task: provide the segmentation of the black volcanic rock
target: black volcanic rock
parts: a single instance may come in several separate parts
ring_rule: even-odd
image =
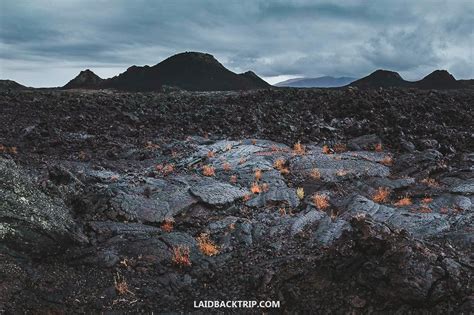
[[[215,59],[212,55],[198,52],[186,52],[172,56],[152,67],[147,66],[141,67],[134,66],[130,68],[125,72],[109,80],[105,84],[107,87],[131,91],[155,91],[160,90],[162,86],[172,86],[191,91],[243,90],[266,88],[270,85],[258,77],[255,73],[249,72],[239,75],[227,69]]]
[[[462,88],[463,84],[455,79],[448,71],[444,70],[435,70],[421,80],[414,83],[414,86],[423,89],[451,89]]]
[[[28,88],[14,81],[10,80],[0,80],[0,90],[4,91],[9,90],[15,90],[28,89]]]
[[[362,88],[369,88],[390,87],[406,87],[410,85],[410,82],[406,81],[396,72],[385,70],[379,69],[369,75],[365,77],[355,81],[349,84],[350,86],[354,86]]]
[[[82,71],[73,79],[66,84],[63,88],[68,89],[96,89],[100,88],[104,80],[95,74],[95,73],[88,69]]]

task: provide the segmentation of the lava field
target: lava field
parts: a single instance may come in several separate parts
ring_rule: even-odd
[[[107,91],[53,90],[0,91],[0,313],[96,313],[205,312],[194,307],[194,301],[280,301],[280,308],[244,310],[256,313],[444,313],[469,314],[474,307],[472,288],[473,265],[474,155],[474,90],[421,90],[404,88],[370,89],[347,88],[341,89],[270,89],[240,92],[202,92],[166,91],[162,93],[123,93]]]

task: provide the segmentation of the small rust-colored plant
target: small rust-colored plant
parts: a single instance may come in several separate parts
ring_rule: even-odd
[[[433,200],[434,199],[430,197],[426,197],[424,198],[420,201],[424,204],[428,204],[432,202]]]
[[[252,145],[256,145],[257,144],[257,140],[256,139],[252,139],[251,141]]]
[[[375,193],[372,198],[373,201],[379,203],[383,203],[388,201],[390,193],[390,189],[385,187],[379,187]]]
[[[246,159],[242,157],[241,159],[240,157],[239,164],[241,165],[245,163],[246,161]]]
[[[440,185],[434,178],[425,178],[421,180],[421,183],[433,188],[437,188],[441,186]]]
[[[210,177],[215,176],[215,168],[213,166],[209,165],[204,165],[202,169],[202,175]]]
[[[124,295],[127,293],[133,294],[129,289],[129,288],[128,284],[123,276],[122,276],[117,272],[116,276],[114,276],[114,286],[116,291],[118,295]]]
[[[245,202],[251,199],[253,195],[250,193],[249,194],[245,194],[243,197],[243,201]]]
[[[268,192],[269,190],[269,184],[267,183],[263,183],[261,186],[262,191],[264,192]]]
[[[261,187],[257,184],[259,183],[254,182],[251,187],[250,190],[253,194],[258,194],[262,192]]]
[[[191,266],[190,254],[190,250],[188,246],[183,245],[173,246],[173,255],[172,260],[175,265],[180,266]]]
[[[210,240],[209,235],[205,233],[201,233],[197,238],[198,245],[200,250],[203,254],[207,256],[211,256],[215,255],[219,253],[219,249],[218,248],[212,240]]]
[[[316,168],[313,168],[310,172],[310,177],[315,180],[319,180],[321,179],[321,175],[320,171]]]
[[[169,233],[173,230],[174,226],[174,219],[172,218],[165,218],[167,219],[163,220],[161,226],[160,226],[163,231]]]
[[[325,144],[322,148],[322,153],[325,154],[329,154],[331,153],[330,148],[326,145]]]
[[[207,152],[207,157],[210,158],[214,157],[215,156],[215,152],[211,150]]]
[[[299,199],[302,200],[304,198],[305,194],[304,189],[302,187],[298,187],[300,188],[297,188],[296,193]]]
[[[316,193],[312,198],[313,203],[316,207],[317,209],[322,210],[323,210],[329,207],[329,198],[327,195]]]
[[[334,145],[333,150],[337,153],[342,153],[347,151],[347,146],[345,144],[341,143],[338,143]]]
[[[393,163],[393,158],[390,156],[388,155],[386,156],[382,159],[380,163],[386,166],[391,166]]]
[[[374,148],[374,151],[378,152],[382,152],[383,151],[383,147],[381,143],[377,143]]]
[[[421,205],[419,209],[418,209],[420,213],[430,213],[432,212],[431,208],[426,205],[422,205],[422,207]]]
[[[174,164],[169,163],[165,165],[164,166],[162,171],[164,175],[168,175],[174,172],[175,169]]]
[[[393,204],[398,207],[402,207],[412,205],[412,201],[410,197],[406,196],[400,199],[396,202]]]
[[[295,143],[293,149],[293,153],[297,155],[304,155],[306,151],[306,150],[305,146],[300,143],[300,141],[299,141]]]
[[[236,184],[238,179],[236,175],[232,175],[230,178],[230,182],[235,184],[235,182]]]
[[[230,163],[226,162],[224,162],[223,165],[223,170],[226,172],[231,171],[232,168]]]
[[[289,170],[286,166],[286,163],[285,159],[281,158],[278,158],[274,163],[274,168],[278,170],[282,175],[286,175],[289,174]]]
[[[256,169],[254,174],[256,182],[257,181],[259,181],[261,179],[262,175],[262,171],[260,169]]]

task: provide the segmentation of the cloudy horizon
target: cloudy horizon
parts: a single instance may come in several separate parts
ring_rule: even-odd
[[[199,51],[212,54],[227,68],[238,73],[252,70],[271,83],[296,77],[339,76],[361,77],[379,68],[397,71],[407,80],[417,80],[437,69],[446,69],[458,79],[474,78],[473,56],[474,36],[474,6],[470,0],[444,1],[309,1],[303,0],[281,1],[246,0],[224,2],[216,0],[191,1],[111,0],[72,0],[66,1],[52,0],[24,1],[2,0],[0,4],[0,79],[11,79],[25,85],[37,87],[62,86],[84,69],[88,68],[105,79],[125,71],[131,65],[154,65],[172,55],[184,51]]]

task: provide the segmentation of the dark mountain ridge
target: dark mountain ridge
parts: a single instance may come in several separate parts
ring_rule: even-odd
[[[172,86],[191,91],[209,91],[246,90],[267,88],[271,86],[254,73],[250,71],[241,74],[237,74],[229,70],[216,60],[213,55],[197,52],[186,52],[184,53],[176,54],[153,66],[133,66],[129,68],[124,72],[110,79],[102,80],[90,70],[83,71],[74,79],[63,87],[66,88],[109,88],[128,91],[157,91],[161,90],[163,86]]]

